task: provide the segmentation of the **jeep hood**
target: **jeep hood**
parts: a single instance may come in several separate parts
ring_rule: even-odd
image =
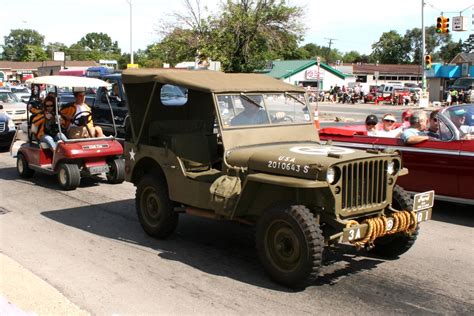
[[[371,153],[363,151],[329,145],[323,145],[311,142],[300,143],[263,145],[238,148],[226,151],[226,160],[228,164],[234,167],[247,168],[251,171],[283,175],[302,178],[323,180],[325,176],[327,168],[331,166],[356,160],[387,157],[394,154],[375,153]]]

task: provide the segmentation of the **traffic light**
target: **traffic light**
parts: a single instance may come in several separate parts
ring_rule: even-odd
[[[431,55],[425,55],[425,68],[427,69],[431,69],[432,65],[432,59]]]
[[[439,16],[437,19],[436,29],[436,33],[449,33],[449,18],[443,16]]]

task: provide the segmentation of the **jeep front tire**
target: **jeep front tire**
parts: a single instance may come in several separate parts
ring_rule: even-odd
[[[283,285],[296,288],[303,287],[314,281],[317,277],[320,268],[322,264],[322,255],[324,247],[324,239],[320,228],[313,215],[305,206],[299,205],[295,205],[284,208],[275,208],[265,211],[257,224],[256,242],[258,254],[265,269],[272,279]]]
[[[163,179],[153,175],[145,175],[138,184],[136,194],[136,208],[139,221],[146,233],[151,236],[158,238],[165,238],[172,234],[176,228],[178,223],[178,213],[174,211],[172,202],[169,200],[168,191]]]

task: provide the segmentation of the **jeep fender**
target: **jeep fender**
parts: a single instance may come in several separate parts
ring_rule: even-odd
[[[328,183],[323,181],[303,179],[285,176],[260,173],[255,173],[247,176],[243,185],[242,192],[237,201],[232,217],[236,217],[250,215],[254,215],[259,216],[263,210],[270,206],[264,203],[270,201],[276,202],[281,201],[291,201],[298,202],[298,192],[303,191],[328,188]]]

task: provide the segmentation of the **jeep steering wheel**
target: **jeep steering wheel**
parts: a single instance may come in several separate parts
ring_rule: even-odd
[[[90,116],[92,115],[91,111],[89,111],[85,110],[87,111],[82,111],[76,114],[72,120],[73,124],[77,126],[86,126],[89,121]],[[85,120],[86,123],[84,125],[84,120]],[[86,119],[82,119],[83,117]]]

